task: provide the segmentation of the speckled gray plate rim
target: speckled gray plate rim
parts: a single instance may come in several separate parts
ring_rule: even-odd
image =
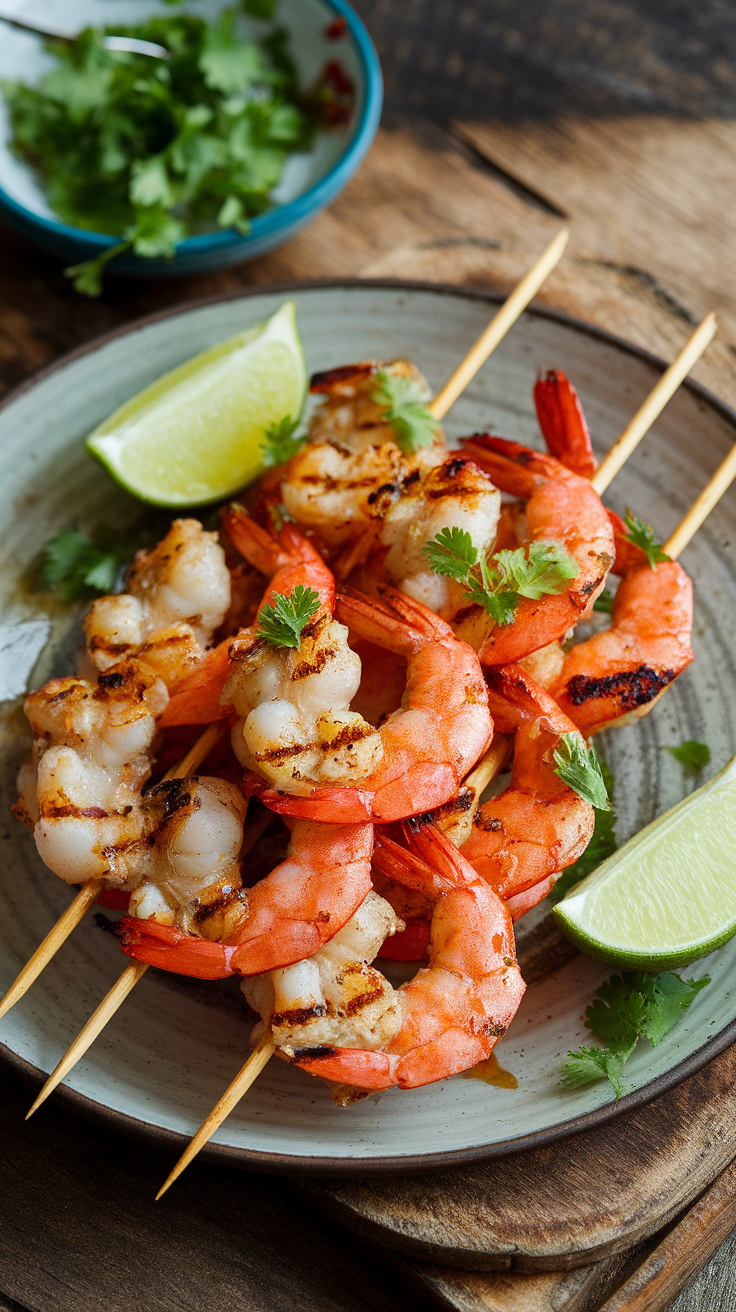
[[[345,1111],[332,1107],[321,1085],[274,1061],[243,1104],[205,1151],[210,1159],[253,1169],[341,1175],[421,1171],[533,1148],[577,1134],[652,1100],[706,1064],[736,1038],[736,939],[686,973],[714,975],[676,1031],[657,1050],[638,1049],[627,1068],[627,1093],[615,1103],[603,1084],[563,1092],[555,1082],[565,1050],[587,1039],[581,1012],[610,969],[580,956],[530,989],[498,1056],[519,1078],[519,1091],[495,1089],[475,1080],[452,1080],[409,1093],[393,1092]],[[215,997],[151,972],[136,993],[141,1007],[154,1005],[153,1053],[141,1054],[147,1014],[122,1011],[58,1095],[75,1111],[164,1148],[180,1150],[241,1063],[247,1029],[232,992]],[[694,682],[687,671],[649,717],[609,735],[605,750],[617,773],[620,840],[684,795],[691,786],[661,747],[660,738],[705,737],[713,749],[713,772],[736,750],[732,692],[736,578],[723,549],[735,527],[723,503],[689,552],[699,613],[693,642],[703,652]],[[185,315],[220,308],[224,337],[232,329],[227,307],[261,301],[264,315],[281,296],[295,295],[306,318],[340,317],[340,358],[389,354],[382,341],[396,349],[396,333],[436,386],[473,339],[500,298],[487,293],[423,283],[334,280],[246,290],[173,307],[95,339],[24,382],[0,404],[0,419],[41,384],[102,349]],[[659,359],[596,327],[536,306],[525,315],[451,414],[451,435],[488,424],[522,441],[537,441],[531,391],[535,365],[566,369],[580,389],[591,427],[606,449],[664,366]],[[611,499],[618,510],[631,503],[644,517],[676,521],[736,436],[736,413],[701,386],[688,381],[613,487]],[[4,1022],[0,1055],[31,1083],[43,1079],[88,1013],[77,1004],[97,1001],[121,968],[115,943],[87,921],[76,933],[76,970],[66,949]],[[37,862],[20,915],[6,914],[16,888],[6,874],[0,897],[5,904],[6,941],[0,936],[4,988],[64,905],[65,889]],[[8,836],[9,856],[33,866],[31,837],[19,829]],[[308,327],[302,327],[310,367],[322,367],[321,349],[333,364],[337,345],[320,340],[315,363]],[[97,498],[113,499],[101,473],[95,486]],[[184,1062],[176,1037],[189,1045],[192,1066]],[[149,1074],[157,1056],[168,1072],[159,1077]],[[7,943],[20,919],[19,942]],[[343,338],[347,322],[356,342]],[[72,467],[78,453],[68,447]]]

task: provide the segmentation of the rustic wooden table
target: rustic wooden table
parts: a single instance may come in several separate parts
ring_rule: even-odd
[[[84,301],[72,293],[57,264],[0,227],[0,388],[8,389],[64,352],[133,318],[185,300],[257,284],[325,276],[397,276],[508,290],[566,218],[574,231],[567,258],[543,290],[544,302],[611,329],[664,356],[671,355],[710,307],[718,310],[722,333],[694,375],[731,403],[736,403],[736,229],[730,221],[736,197],[732,160],[736,146],[736,21],[725,0],[479,0],[355,0],[378,45],[386,76],[385,123],[363,168],[331,210],[289,244],[252,264],[214,276],[139,284],[110,282],[102,301]],[[22,1122],[28,1093],[1,1072],[0,1312],[173,1312],[178,1309],[350,1312],[354,1309],[427,1307],[434,1294],[409,1265],[338,1228],[298,1200],[288,1183],[196,1164],[164,1205],[150,1202],[168,1164],[162,1155],[89,1126],[51,1103],[29,1128]],[[671,1305],[671,1312],[706,1306],[714,1312],[736,1309],[736,1241],[730,1240]],[[453,1307],[524,1312],[538,1306],[532,1291],[468,1277],[453,1290]],[[560,1292],[555,1309],[583,1307],[575,1294]]]

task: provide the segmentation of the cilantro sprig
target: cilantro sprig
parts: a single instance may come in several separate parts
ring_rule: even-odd
[[[424,387],[418,379],[392,373],[388,370],[382,369],[377,372],[376,378],[378,385],[377,389],[372,395],[373,400],[386,408],[385,418],[394,431],[397,445],[408,455],[419,449],[432,444],[436,439],[439,429],[439,423],[429,411]]]
[[[49,588],[65,600],[74,600],[111,592],[115,585],[121,566],[131,557],[132,549],[129,541],[109,533],[98,533],[94,539],[85,531],[73,523],[59,529],[43,548],[40,580],[42,585]]]
[[[710,749],[707,744],[694,740],[686,740],[680,744],[672,746],[666,745],[662,746],[661,750],[666,750],[681,763],[687,773],[696,773],[709,764],[711,757]]]
[[[613,608],[614,598],[608,588],[604,588],[596,599],[593,604],[593,610],[600,613],[611,614]]]
[[[289,595],[275,593],[273,602],[263,607],[259,613],[257,633],[271,645],[277,648],[299,648],[302,631],[307,623],[319,609],[320,604],[319,593],[315,590],[298,584]]]
[[[579,573],[578,564],[560,543],[540,541],[530,543],[527,551],[523,548],[501,550],[488,560],[482,557],[473,543],[469,532],[454,526],[442,530],[422,548],[434,572],[466,585],[468,599],[481,606],[499,625],[512,622],[521,596],[537,600],[543,595],[556,594],[565,590],[568,581]]]
[[[261,457],[264,467],[271,467],[286,463],[301,447],[308,440],[308,434],[296,435],[296,431],[300,423],[300,418],[294,419],[289,414],[267,428],[265,437],[261,447]]]
[[[284,29],[273,28],[257,41],[238,36],[234,9],[226,9],[210,21],[187,14],[159,15],[129,27],[86,28],[74,43],[49,42],[46,47],[56,61],[37,87],[6,80],[2,85],[12,125],[14,150],[43,173],[51,209],[69,224],[120,238],[95,258],[67,270],[77,289],[87,295],[99,295],[104,266],[126,248],[145,258],[172,256],[179,241],[204,225],[248,231],[251,218],[267,208],[289,153],[309,147],[319,117],[299,87]],[[167,61],[104,48],[103,33],[140,37],[167,47]],[[266,19],[273,8],[271,0],[247,0],[251,11]]]
[[[576,1052],[570,1052],[562,1073],[562,1084],[567,1087],[578,1087],[602,1078],[608,1078],[618,1098],[623,1094],[622,1075],[623,1067],[641,1039],[647,1039],[653,1047],[657,1046],[681,1019],[699,991],[711,982],[708,975],[699,980],[685,980],[673,972],[663,972],[653,975],[642,972],[624,972],[614,976],[597,990],[594,1001],[586,1010],[586,1027],[606,1046],[600,1047],[581,1046]]]
[[[662,546],[655,541],[653,526],[646,523],[634,515],[627,508],[625,518],[625,522],[628,532],[624,535],[625,539],[641,549],[646,555],[650,568],[654,571],[658,562],[667,561],[671,558],[662,550]]]
[[[599,759],[593,745],[587,748],[580,734],[571,732],[562,735],[553,753],[554,769],[559,778],[584,799],[591,803],[599,811],[610,811],[611,807],[606,784]]]

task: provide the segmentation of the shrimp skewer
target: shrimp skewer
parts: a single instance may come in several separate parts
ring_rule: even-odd
[[[516,961],[510,915],[499,897],[439,830],[416,823],[404,826],[409,855],[389,839],[381,840],[381,850],[389,851],[393,878],[400,872],[410,886],[418,887],[435,901],[429,965],[396,991],[401,1013],[401,1026],[381,1050],[342,1046],[322,1046],[315,1051],[294,1049],[293,1062],[309,1073],[363,1090],[421,1087],[471,1067],[488,1056],[513,1019],[525,989]]]
[[[280,813],[325,820],[389,822],[439,806],[456,795],[462,781],[489,744],[493,727],[487,704],[487,693],[477,658],[471,648],[459,641],[446,623],[416,601],[393,589],[384,589],[381,603],[357,594],[339,596],[336,613],[360,637],[407,658],[407,681],[402,707],[377,731],[384,751],[377,767],[357,786],[313,788],[301,798],[267,790],[260,800]]]

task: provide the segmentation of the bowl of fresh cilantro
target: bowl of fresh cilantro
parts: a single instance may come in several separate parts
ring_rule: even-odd
[[[5,221],[63,262],[78,291],[98,296],[105,271],[138,277],[200,273],[245,261],[284,242],[333,201],[362,162],[377,130],[382,102],[381,69],[368,33],[347,0],[194,0],[180,4],[150,0],[55,0],[46,23],[39,7],[38,26],[75,32],[76,40],[45,40],[3,24],[0,57],[0,212]],[[165,57],[107,48],[106,36],[134,37],[163,47]],[[29,17],[17,2],[5,11]]]

